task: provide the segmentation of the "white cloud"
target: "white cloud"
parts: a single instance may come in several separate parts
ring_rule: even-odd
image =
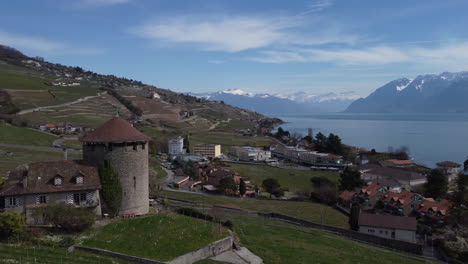
[[[249,60],[266,63],[283,63],[306,62],[329,62],[344,65],[378,65],[398,63],[408,63],[418,65],[427,65],[444,67],[448,70],[462,70],[468,68],[468,42],[462,42],[462,43],[446,45],[435,47],[400,47],[378,46],[366,48],[344,49],[316,49],[310,48],[283,50],[271,50],[259,52],[261,55],[248,58]]]
[[[32,53],[31,55],[38,55],[61,54],[90,55],[95,55],[103,53],[103,50],[98,48],[90,48],[78,47],[70,45],[57,41],[50,40],[43,38],[10,33],[8,32],[0,31],[0,44],[12,47],[21,51],[25,52]]]
[[[213,64],[223,64],[227,61],[221,60],[208,60],[208,63]]]
[[[306,15],[312,13],[320,12],[321,11],[332,6],[333,2],[330,0],[316,0],[318,1],[313,1],[307,4],[306,7],[307,9],[303,12],[298,15],[302,15],[300,16]]]
[[[132,29],[129,32],[154,41],[159,41],[169,43],[190,44],[194,44],[199,48],[203,50],[232,52],[236,52],[267,47],[275,45],[287,45],[291,44],[310,45],[318,45],[332,43],[350,43],[356,41],[356,37],[344,34],[337,27],[333,26],[333,30],[325,31],[318,26],[313,27],[315,32],[307,36],[298,33],[294,33],[294,30],[304,26],[304,22],[301,18],[293,17],[255,17],[235,16],[211,17],[177,16],[179,17],[161,18],[156,21],[154,20]]]
[[[36,37],[32,37],[14,34],[9,33],[0,31],[0,44],[2,44],[13,47],[19,49],[23,49],[42,52],[51,52],[63,49],[65,48],[65,45],[59,42],[52,41],[41,38]]]
[[[76,3],[80,6],[83,7],[102,6],[116,5],[120,4],[124,4],[129,2],[129,0],[80,0]]]
[[[314,49],[299,49],[288,51],[268,51],[262,52],[263,56],[249,58],[251,60],[259,62],[272,63],[304,62],[334,62],[338,64],[382,64],[408,61],[408,56],[399,50],[387,47],[375,47],[367,49],[346,49],[336,50]]]

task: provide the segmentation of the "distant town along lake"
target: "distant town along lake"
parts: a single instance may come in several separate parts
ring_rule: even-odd
[[[417,162],[430,167],[435,167],[436,162],[448,160],[462,164],[468,155],[468,114],[361,114],[331,113],[329,114],[294,115],[278,116],[287,123],[280,126],[287,130],[300,133],[306,136],[308,128],[312,128],[315,136],[319,131],[325,134],[334,133],[341,137],[344,144],[364,147],[370,149],[374,148],[378,151],[387,151],[391,146],[395,149],[402,146],[407,146],[411,157]]]

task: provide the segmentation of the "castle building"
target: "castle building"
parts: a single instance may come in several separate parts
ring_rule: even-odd
[[[88,165],[110,167],[119,176],[123,192],[122,203],[120,211],[120,215],[132,213],[139,215],[148,213],[149,207],[148,174],[148,142],[150,138],[140,132],[126,121],[116,116],[94,131],[79,140],[83,143],[83,159]]]
[[[125,120],[115,117],[97,129],[80,139],[83,144],[83,160],[71,161],[67,160],[29,163],[11,172],[9,176],[9,186],[0,192],[0,211],[11,212],[16,212],[26,215],[28,223],[32,222],[31,216],[34,210],[53,202],[59,202],[79,207],[87,207],[100,216],[106,205],[101,203],[100,195],[101,185],[98,170],[100,166],[111,168],[119,177],[123,193],[120,215],[131,214],[141,215],[149,212],[148,172],[148,142],[150,138],[141,133]]]

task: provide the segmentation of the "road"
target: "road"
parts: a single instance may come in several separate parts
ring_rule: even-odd
[[[47,109],[57,108],[60,107],[67,106],[79,103],[84,102],[90,99],[99,97],[107,93],[106,91],[98,94],[94,96],[89,96],[77,99],[77,100],[70,102],[58,105],[46,106],[23,110],[17,113],[17,115],[21,115],[25,114],[42,110]]]
[[[62,145],[63,142],[69,140],[78,140],[78,138],[74,137],[65,137],[53,141],[52,145],[56,148],[66,149],[80,151],[80,149],[76,148],[69,147]]]

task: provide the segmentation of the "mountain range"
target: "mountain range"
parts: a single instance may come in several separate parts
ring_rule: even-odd
[[[207,93],[189,93],[190,95],[214,101],[222,101],[227,104],[269,115],[288,114],[318,113],[321,112],[342,112],[356,99],[360,97],[353,92],[339,93],[329,93],[318,95],[310,95],[304,92],[300,92],[289,94],[280,94],[258,93],[247,92],[240,89],[229,90]]]
[[[356,100],[347,108],[345,112],[356,113],[394,113],[429,112],[436,113],[459,112],[468,112],[468,72],[461,72],[455,73],[446,72],[439,74],[432,74],[420,75],[413,79],[403,78],[392,81],[377,89],[367,97]]]

